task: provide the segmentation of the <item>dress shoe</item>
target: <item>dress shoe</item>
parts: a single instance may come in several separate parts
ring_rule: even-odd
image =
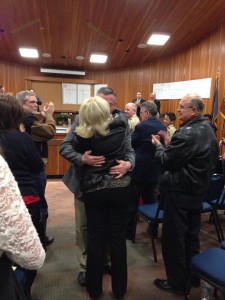
[[[196,279],[195,277],[194,279],[192,278],[191,282],[191,286],[196,287],[200,287],[200,279],[198,278]]]
[[[78,277],[78,282],[80,286],[85,287],[86,285],[87,278],[86,277],[86,272],[79,272]]]
[[[126,235],[126,239],[129,240],[133,241],[134,240],[134,236],[131,234],[127,233]]]
[[[175,289],[169,285],[168,281],[167,280],[155,279],[154,281],[154,285],[161,290],[163,290],[163,291],[177,294],[184,295],[185,293],[185,291],[181,289]]]
[[[51,245],[54,241],[54,237],[48,236],[46,236],[45,241],[46,246],[47,246]]]
[[[104,273],[111,275],[112,275],[112,273],[111,266],[109,265],[105,265],[104,268]]]

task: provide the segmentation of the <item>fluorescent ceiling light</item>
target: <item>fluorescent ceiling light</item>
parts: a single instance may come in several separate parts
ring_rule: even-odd
[[[152,34],[147,42],[147,44],[152,45],[163,45],[167,42],[170,37],[169,35],[159,34]]]
[[[40,71],[40,72],[45,73],[63,74],[76,75],[85,75],[85,71],[68,70],[59,69],[55,69],[43,68],[41,66]]]
[[[90,62],[95,63],[104,63],[106,62],[108,57],[107,55],[93,54],[92,54],[90,58]]]
[[[20,55],[23,57],[32,58],[37,58],[39,57],[37,49],[21,48],[19,48]]]
[[[46,58],[50,58],[51,56],[51,54],[49,53],[42,53],[42,56]]]

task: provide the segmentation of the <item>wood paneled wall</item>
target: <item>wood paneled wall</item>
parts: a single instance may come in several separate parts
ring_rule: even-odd
[[[211,113],[214,82],[217,71],[219,67],[219,108],[224,96],[225,90],[224,75],[225,77],[225,23],[213,32],[195,45],[191,45],[186,51],[176,53],[172,56],[155,61],[148,65],[142,65],[134,67],[117,70],[94,72],[88,72],[84,80],[94,80],[100,83],[105,83],[114,88],[118,96],[118,107],[123,109],[125,104],[135,97],[137,91],[142,92],[143,99],[149,99],[149,93],[152,91],[153,83],[180,81],[187,80],[191,80],[210,77],[212,78],[211,97],[205,100],[205,113]],[[24,80],[30,76],[41,76],[38,68],[31,67],[4,62],[0,61],[0,84],[5,85],[6,91],[16,94],[18,91],[30,88],[30,81]],[[180,100],[161,100],[161,112],[175,111]],[[218,139],[222,136],[223,119],[219,115],[218,122]]]
[[[152,91],[153,83],[168,82],[191,80],[212,77],[211,95],[210,99],[205,99],[205,113],[211,113],[215,77],[218,69],[219,69],[219,108],[223,99],[225,91],[225,85],[224,81],[225,71],[225,24],[223,24],[208,36],[198,43],[198,44],[190,46],[190,48],[180,53],[174,53],[174,55],[154,62],[149,65],[136,67],[113,71],[89,73],[88,75],[103,83],[106,83],[114,88],[118,94],[119,104],[120,108],[124,107],[125,103],[136,97],[136,92],[140,90],[144,99],[149,99],[149,93]],[[175,112],[179,102],[179,100],[161,100],[161,112]],[[222,134],[223,119],[220,115],[218,118],[218,138],[221,138]]]

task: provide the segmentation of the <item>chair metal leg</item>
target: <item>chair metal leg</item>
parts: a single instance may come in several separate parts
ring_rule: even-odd
[[[212,208],[213,221],[214,221],[215,226],[216,230],[219,243],[221,243],[224,239],[224,237],[221,226],[217,212],[218,211],[214,208]]]
[[[216,208],[215,211],[216,209],[216,214],[218,222],[218,225],[220,233],[221,239],[221,243],[224,239],[224,236],[222,228],[221,223],[219,219],[219,218]]]
[[[133,237],[132,242],[135,243],[136,233],[137,224],[138,218],[138,212],[135,217],[135,219],[133,231]]]
[[[157,258],[155,243],[154,239],[153,224],[155,223],[149,223],[150,232],[150,236],[151,240],[153,253],[154,261],[155,263],[159,262],[157,260]]]

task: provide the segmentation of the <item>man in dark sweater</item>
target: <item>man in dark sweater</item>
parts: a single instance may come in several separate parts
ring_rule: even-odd
[[[46,166],[48,155],[48,146],[47,142],[54,137],[55,131],[55,122],[53,116],[54,110],[54,106],[52,102],[44,105],[42,112],[38,113],[38,108],[37,99],[34,93],[29,91],[22,91],[16,95],[17,100],[21,103],[24,109],[24,115],[23,122],[26,132],[29,133],[38,151],[39,152],[44,163]],[[48,207],[47,202],[45,197],[46,179],[46,175],[45,166],[44,167],[41,172],[35,175],[35,179],[40,199],[41,199],[41,219],[44,223],[46,229],[46,225],[48,216]],[[50,245],[55,239],[46,235],[46,246]]]

